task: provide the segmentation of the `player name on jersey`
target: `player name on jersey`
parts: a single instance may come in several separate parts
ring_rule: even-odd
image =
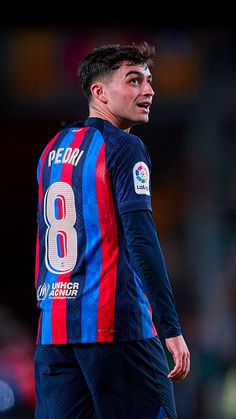
[[[71,147],[67,147],[65,148],[60,148],[51,150],[48,156],[48,167],[50,167],[52,163],[57,164],[62,163],[66,163],[71,164],[75,166],[77,166],[78,163],[84,152],[84,151],[77,148],[72,149]]]

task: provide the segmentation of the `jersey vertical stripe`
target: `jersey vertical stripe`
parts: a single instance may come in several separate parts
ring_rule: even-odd
[[[152,334],[155,335],[157,334],[156,328],[153,322],[152,323]],[[151,319],[152,317],[152,309],[148,301],[148,307],[150,315]]]
[[[36,342],[39,343],[37,342],[41,342],[41,334],[42,318],[42,312],[41,310],[39,317],[38,325],[37,336]]]
[[[106,167],[105,150],[105,143],[103,143],[98,156],[96,171],[96,180],[97,198],[98,212],[101,236],[102,265],[100,277],[100,284],[98,302],[97,337],[97,341],[109,342],[114,340],[114,318],[115,304],[116,282],[117,270],[118,248],[118,242],[116,216],[112,193],[111,179]]]
[[[35,286],[36,286],[38,278],[39,272],[39,253],[40,249],[39,232],[39,224],[37,228],[36,246],[35,265]]]
[[[86,269],[86,274],[82,302],[81,331],[81,342],[86,342],[88,338],[88,331],[91,331],[91,338],[95,332],[96,334],[97,326],[97,317],[99,286],[99,281],[102,264],[101,240],[98,213],[96,189],[96,167],[98,155],[104,141],[102,136],[99,131],[96,131],[87,153],[87,157],[84,163],[82,178],[82,196],[84,216],[84,222],[86,234],[86,247],[85,251]],[[92,293],[93,298],[90,297]]]

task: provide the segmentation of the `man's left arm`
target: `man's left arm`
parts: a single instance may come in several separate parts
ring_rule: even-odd
[[[175,364],[175,366],[168,376],[172,380],[181,381],[188,373],[190,366],[190,357],[188,349],[183,337],[177,313],[171,285],[168,276],[163,255],[158,238],[155,226],[150,211],[146,210],[139,210],[122,213],[121,216],[124,228],[128,248],[132,262],[142,282],[154,314],[159,321],[161,330],[166,343],[167,348],[172,354]]]

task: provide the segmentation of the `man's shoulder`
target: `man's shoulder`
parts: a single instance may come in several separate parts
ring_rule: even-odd
[[[104,138],[104,139],[108,146],[114,146],[115,148],[130,149],[136,148],[136,147],[141,145],[142,143],[141,139],[137,136],[131,133],[125,131],[119,128],[114,126],[110,123],[107,123],[105,120],[104,124],[104,128],[102,134]]]

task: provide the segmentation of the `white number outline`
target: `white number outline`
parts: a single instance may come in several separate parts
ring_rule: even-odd
[[[45,263],[48,270],[55,274],[67,274],[73,270],[77,261],[77,234],[74,226],[76,222],[76,213],[74,192],[73,191],[72,186],[65,182],[58,181],[49,186],[45,194],[44,201],[44,218],[47,228],[45,235]],[[58,244],[57,246],[58,233],[63,239],[64,247],[66,250],[65,254],[62,258],[58,253]],[[57,219],[55,213],[55,202],[57,199],[61,201],[62,215],[61,219]]]

